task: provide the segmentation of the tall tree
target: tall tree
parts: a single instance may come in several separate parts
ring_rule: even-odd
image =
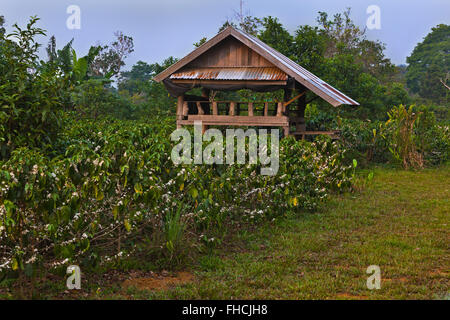
[[[381,42],[368,40],[365,35],[366,30],[357,26],[350,17],[351,10],[347,9],[342,13],[335,14],[330,18],[328,14],[320,11],[317,19],[318,27],[300,26],[292,36],[277,18],[269,16],[262,19],[262,26],[258,32],[258,37],[267,44],[333,85],[361,103],[360,107],[353,109],[347,108],[341,112],[349,111],[346,115],[373,119],[385,117],[387,109],[395,105],[407,103],[409,99],[408,95],[402,83],[396,82],[394,77],[400,72],[384,54],[385,46]],[[319,101],[316,102],[331,114],[337,111],[334,107],[327,110],[327,104]],[[223,29],[230,25],[236,26],[236,21],[227,21],[222,27]]]
[[[292,51],[293,59],[299,64],[308,70],[316,74],[320,74],[325,60],[324,55],[326,48],[326,40],[324,36],[320,34],[318,27],[313,27],[306,25],[304,26],[300,26],[295,32],[294,41],[292,45]]]
[[[407,59],[408,66],[406,73],[406,79],[408,88],[413,92],[424,98],[429,99],[437,103],[445,101],[447,96],[447,91],[444,86],[440,83],[440,79],[445,79],[447,74],[450,73],[450,25],[441,24],[431,29],[433,30],[424,38],[423,42],[419,43],[414,49],[411,55]]]
[[[348,9],[342,13],[336,14],[330,18],[327,13],[319,12],[318,20],[319,27],[301,26],[295,31],[291,58],[304,67],[361,103],[361,106],[356,109],[345,108],[341,112],[349,109],[348,115],[364,118],[384,118],[388,107],[408,102],[408,95],[401,83],[392,83],[396,70],[389,59],[384,54],[385,47],[382,43],[366,39],[365,30],[355,25],[350,16],[351,11]],[[323,108],[327,109],[327,104],[317,101]],[[333,108],[329,110],[330,114],[337,112]]]
[[[120,30],[115,33],[116,40],[109,45],[101,46],[100,54],[96,57],[91,66],[91,72],[95,75],[104,77],[119,76],[121,69],[125,64],[125,60],[134,50],[134,43],[133,38],[125,35]]]
[[[149,64],[143,61],[139,61],[134,65],[132,67],[130,71],[125,71],[120,74],[119,90],[127,90],[130,95],[153,91],[152,88],[156,86],[160,86],[162,85],[151,80],[153,77],[164,70],[168,67],[178,61],[173,57],[169,57],[160,64],[159,63]]]
[[[135,65],[133,65],[131,70],[129,71],[125,71],[121,73],[121,78],[124,79],[147,81],[151,79],[155,74],[155,69],[154,65],[150,65],[147,63],[142,61],[138,61]]]
[[[287,56],[291,56],[292,48],[293,38],[287,30],[283,26],[278,19],[270,16],[263,18],[262,22],[263,28],[258,35],[261,40],[273,48]]]
[[[89,76],[88,72],[94,60],[100,51],[101,47],[96,46],[92,46],[86,56],[78,58],[76,53],[72,46],[74,39],[70,41],[61,49],[57,49],[57,45],[55,36],[52,36],[49,41],[48,45],[46,49],[48,58],[47,63],[43,64],[41,67],[49,69],[55,68],[61,72],[66,76],[68,80],[72,80],[77,81],[86,80]]]
[[[69,90],[65,83],[56,72],[43,72],[39,58],[38,52],[40,45],[37,41],[38,37],[45,36],[45,31],[37,26],[39,19],[35,17],[31,17],[29,22],[24,29],[15,24],[11,34],[0,33],[0,82],[1,86],[0,103],[0,139],[0,160],[8,158],[11,151],[18,147],[40,147],[44,149],[56,139],[61,123],[61,118],[59,114],[63,105],[63,94]]]
[[[362,29],[355,25],[350,16],[351,14],[351,9],[347,8],[343,13],[338,13],[334,15],[332,20],[328,20],[328,14],[324,12],[319,12],[319,16],[316,18],[318,23],[321,28],[321,33],[328,39],[327,47],[325,53],[326,57],[331,57],[340,52],[344,53],[356,48],[362,39],[364,39],[365,29]]]
[[[5,32],[5,28],[3,26],[5,22],[4,16],[0,16],[0,35],[3,35]]]

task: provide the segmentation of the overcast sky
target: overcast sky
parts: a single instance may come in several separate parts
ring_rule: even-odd
[[[0,15],[5,15],[8,31],[14,22],[24,26],[30,15],[37,15],[42,19],[39,26],[47,30],[47,34],[56,36],[58,48],[62,46],[74,37],[74,46],[80,56],[87,53],[90,46],[101,43],[106,44],[113,39],[113,33],[119,30],[134,38],[135,51],[127,62],[128,68],[139,59],[150,63],[159,62],[171,55],[180,58],[193,50],[193,43],[205,36],[209,38],[216,34],[219,27],[239,9],[239,0],[117,0],[0,0]],[[316,25],[317,11],[323,11],[332,14],[344,11],[346,7],[352,7],[352,17],[358,26],[364,27],[369,16],[366,12],[369,5],[377,5],[381,10],[381,29],[367,30],[368,39],[379,39],[387,45],[386,55],[396,64],[405,63],[407,57],[413,49],[433,27],[441,23],[450,24],[450,0],[276,0],[245,0],[245,7],[253,16],[262,17],[270,15],[278,18],[291,33],[300,25]],[[65,24],[70,15],[65,12],[70,5],[78,5],[81,10],[81,30],[69,30]],[[48,39],[40,39],[45,45]]]

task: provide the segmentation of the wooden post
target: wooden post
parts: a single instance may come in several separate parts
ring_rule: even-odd
[[[284,102],[288,102],[292,94],[292,89],[285,88],[284,91]]]
[[[202,97],[205,98],[209,99],[210,91],[210,90],[203,88],[202,89]],[[204,115],[205,113],[201,105],[201,102],[197,102],[197,107],[199,116],[200,115]],[[203,124],[202,127],[202,134],[204,134],[208,128],[208,126]]]
[[[296,131],[306,131],[306,126],[304,116],[305,116],[306,102],[306,94],[304,94],[298,99],[297,104],[297,113],[296,117],[302,119],[301,121],[297,120],[296,123]],[[304,139],[304,135],[302,138]]]
[[[288,137],[290,134],[290,130],[289,126],[284,126],[283,129],[284,137]]]
[[[179,95],[177,101],[177,108],[176,115],[177,129],[181,128],[181,126],[180,122],[183,118],[183,111],[184,99],[184,95]]]
[[[282,104],[282,115],[288,115],[289,105],[290,100],[292,95],[292,89],[290,89],[286,87],[284,90],[284,101]],[[288,137],[290,133],[290,123],[288,120],[288,125],[284,127],[283,126],[284,133],[284,137]]]
[[[253,116],[254,114],[253,106],[253,102],[249,102],[248,105],[248,116]]]
[[[292,89],[285,88],[284,91],[284,96],[283,111],[283,115],[287,115],[288,108],[289,102],[291,98],[292,94]]]
[[[198,111],[198,115],[204,115],[204,111],[201,105],[201,102],[196,102],[197,109]]]
[[[235,114],[235,104],[236,106],[235,102],[230,102],[230,106],[229,113],[230,116],[234,116]]]
[[[268,109],[269,103],[267,102],[265,102],[264,107],[264,116],[268,116]]]
[[[283,102],[279,102],[277,108],[277,117],[279,117],[283,115]]]
[[[212,105],[213,115],[218,115],[218,106],[217,102],[212,102]]]
[[[184,101],[183,106],[182,113],[183,117],[187,117],[189,112],[188,102],[186,101]]]

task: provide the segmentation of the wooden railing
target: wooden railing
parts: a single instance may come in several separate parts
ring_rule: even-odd
[[[282,127],[285,136],[292,135],[303,138],[308,135],[326,134],[336,138],[338,132],[318,131],[306,131],[306,126],[304,116],[304,108],[296,106],[290,110],[289,105],[305,93],[301,93],[287,102],[247,101],[218,101],[198,100],[191,101],[185,100],[183,96],[178,98],[177,115],[177,128],[186,125],[191,125],[198,121],[202,122],[204,132],[209,125],[244,126],[267,126]],[[294,131],[289,130],[295,127]]]
[[[231,101],[183,101],[182,116],[185,117],[189,115],[189,104],[194,104],[196,107],[197,115],[203,115],[207,114],[214,115],[223,115],[234,116],[241,115],[242,111],[246,111],[248,116],[254,116],[258,115],[265,116],[281,116],[286,115],[286,108],[283,102],[253,102]],[[208,110],[206,110],[205,105],[208,105]],[[242,108],[243,104],[247,107]]]

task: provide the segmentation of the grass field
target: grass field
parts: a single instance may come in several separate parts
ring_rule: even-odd
[[[376,169],[373,181],[361,194],[351,194],[334,198],[320,213],[304,214],[286,219],[273,226],[268,226],[253,234],[249,233],[237,235],[237,243],[246,243],[245,248],[232,252],[224,252],[201,259],[199,267],[204,269],[196,274],[198,280],[192,284],[169,291],[154,293],[133,292],[140,298],[216,299],[432,299],[449,297],[450,272],[450,171],[448,167],[417,172],[388,169]],[[367,277],[366,268],[375,264],[381,267],[381,290],[368,290],[366,284]]]
[[[318,213],[303,213],[281,219],[251,231],[243,231],[235,235],[232,244],[217,249],[209,255],[203,256],[188,269],[187,284],[161,286],[164,290],[141,290],[131,286],[123,287],[123,278],[144,276],[138,272],[123,276],[121,281],[109,275],[91,282],[80,292],[63,294],[65,283],[63,279],[54,284],[48,281],[40,289],[46,291],[40,297],[112,299],[367,299],[449,299],[450,269],[450,253],[449,249],[450,229],[450,170],[447,166],[418,172],[381,168],[374,169],[374,179],[359,193],[336,196]],[[367,276],[366,270],[369,265],[378,265],[381,270],[381,290],[369,290],[366,285]]]

